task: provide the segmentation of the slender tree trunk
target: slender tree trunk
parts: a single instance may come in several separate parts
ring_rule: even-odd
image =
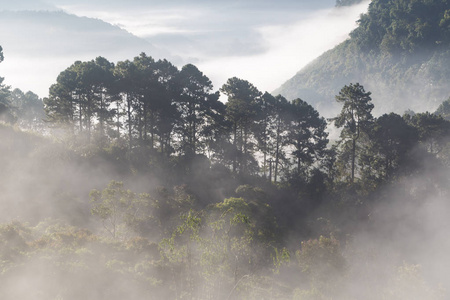
[[[91,125],[92,113],[93,97],[88,92],[87,101],[87,139],[89,145],[91,142]]]
[[[90,113],[89,111],[87,118],[87,141],[89,145],[91,142],[91,120]]]
[[[81,134],[83,126],[82,125],[82,107],[81,100],[79,97],[79,130],[80,134]]]
[[[274,182],[277,182],[278,169],[279,159],[279,141],[277,136],[276,146],[275,161],[274,179]]]
[[[263,159],[263,177],[266,178],[266,161],[267,161],[266,157],[266,153],[264,150]]]
[[[100,137],[101,145],[103,145],[104,129],[104,109],[105,103],[104,105],[105,98],[104,100],[105,95],[102,88],[100,95],[100,106],[99,121],[100,133]]]
[[[274,182],[277,182],[278,169],[279,159],[279,153],[280,135],[280,126],[281,120],[278,120],[278,122],[276,134],[276,145],[275,162],[275,167],[274,178]]]
[[[120,103],[118,99],[116,103],[117,115],[117,137],[119,140],[120,136]]]
[[[151,138],[151,147],[153,151],[154,145],[154,112],[152,109],[150,116],[150,122]]]
[[[132,124],[131,105],[131,98],[129,94],[128,93],[124,96],[127,98],[127,111],[128,125],[128,129],[129,147],[130,152],[132,149]]]
[[[197,131],[195,117],[195,112],[194,110],[192,125],[192,152],[195,157],[196,151],[196,129]]]
[[[355,169],[356,151],[356,139],[353,139],[352,142],[352,155],[351,172],[351,182],[353,185],[354,181],[355,173]]]
[[[147,141],[147,137],[148,129],[147,125],[148,121],[147,119],[148,109],[146,102],[144,102],[143,109],[143,117],[144,121],[143,128],[143,140],[146,141]]]
[[[272,160],[269,160],[269,181],[272,182]]]
[[[243,157],[242,158],[242,172],[245,174],[249,173],[248,172],[247,163],[248,165],[247,156],[247,129],[245,126],[241,132],[242,140]]]
[[[263,141],[263,174],[264,178],[266,178],[267,152],[267,129],[266,131],[267,125],[267,120],[265,117],[264,122],[264,126]]]
[[[143,110],[140,104],[138,107],[138,122],[139,140],[139,145],[141,145],[143,140]]]
[[[233,156],[233,164],[232,169],[233,167],[233,173],[236,173],[237,161],[237,152],[238,154],[237,147],[237,125],[238,124],[234,123],[233,128],[233,136],[234,134],[233,144],[234,148],[233,146],[235,152]]]

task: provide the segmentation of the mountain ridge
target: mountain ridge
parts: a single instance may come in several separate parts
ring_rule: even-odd
[[[168,52],[156,47],[148,40],[138,37],[116,25],[94,18],[82,17],[59,10],[36,11],[32,10],[12,11],[0,11],[0,28],[1,44],[6,59],[1,66],[1,75],[5,77],[8,85],[25,90],[30,90],[43,97],[48,94],[48,89],[60,72],[77,60],[90,60],[98,56],[102,56],[112,61],[119,61],[131,58],[143,52],[155,58],[167,58],[173,60]]]
[[[333,98],[345,84],[358,82],[366,87],[366,90],[371,91],[375,106],[375,113],[379,114],[391,111],[401,113],[408,109],[420,111],[433,110],[450,95],[449,83],[450,73],[445,66],[450,65],[450,50],[448,50],[450,28],[446,23],[450,24],[450,9],[449,1],[428,1],[414,0],[409,2],[401,0],[372,0],[368,13],[362,15],[357,28],[350,34],[350,38],[326,52],[303,68],[294,76],[272,93],[281,94],[290,99],[301,98],[312,104],[324,115],[334,115],[339,107]],[[449,10],[442,10],[442,6],[447,7]],[[400,14],[402,17],[392,17]]]

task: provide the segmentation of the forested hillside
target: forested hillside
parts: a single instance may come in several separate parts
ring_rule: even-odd
[[[299,97],[306,100],[318,110],[328,116],[334,114],[339,109],[334,103],[334,96],[344,84],[359,82],[373,92],[376,114],[391,112],[402,113],[407,109],[417,111],[434,110],[450,93],[449,76],[450,54],[449,50],[450,36],[450,2],[446,0],[415,0],[411,1],[397,0],[373,0],[369,6],[368,12],[362,15],[355,30],[351,33],[349,39],[320,56],[274,92],[289,98]]]
[[[436,113],[385,114],[375,118],[371,92],[358,83],[343,85],[334,98],[340,109],[329,121],[342,130],[337,142],[330,143],[326,131],[327,123],[311,105],[300,99],[288,99],[260,91],[245,79],[231,78],[219,89],[228,99],[222,103],[209,78],[191,63],[179,69],[167,60],[156,60],[142,53],[133,59],[112,63],[103,57],[75,62],[60,73],[49,90],[49,97],[41,100],[32,92],[13,91],[0,80],[0,166],[1,211],[0,216],[0,290],[3,299],[347,299],[447,299],[449,294],[448,238],[450,137],[449,100],[442,103]]]

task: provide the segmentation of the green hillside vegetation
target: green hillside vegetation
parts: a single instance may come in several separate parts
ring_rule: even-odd
[[[289,99],[260,91],[248,81],[233,76],[219,89],[228,99],[222,103],[209,78],[191,63],[179,69],[167,60],[156,60],[142,53],[132,59],[113,63],[103,57],[75,62],[60,73],[45,99],[0,84],[2,105],[0,128],[0,204],[0,293],[2,299],[72,300],[87,299],[248,299],[349,300],[448,299],[450,290],[447,280],[450,275],[448,232],[450,208],[450,127],[448,101],[443,102],[436,113],[388,113],[375,117],[372,93],[359,83],[344,83],[334,97],[340,111],[328,120],[342,130],[338,139],[330,143],[326,130],[327,122],[311,105],[299,98]]]
[[[402,114],[407,108],[416,111],[434,110],[450,93],[449,82],[450,74],[447,67],[450,63],[450,2],[445,0],[415,0],[411,1],[395,0],[372,0],[366,14],[361,15],[358,26],[350,35],[349,39],[320,56],[273,93],[281,94],[288,98],[300,97],[305,99],[321,112],[327,115],[335,114],[338,108],[334,106],[333,99],[343,85],[349,82],[359,82],[372,91],[377,114],[393,111]]]

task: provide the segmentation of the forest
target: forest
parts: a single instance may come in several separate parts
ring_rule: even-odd
[[[450,75],[447,67],[450,63],[450,2],[446,0],[372,0],[369,4],[367,13],[361,15],[356,27],[350,34],[349,38],[323,54],[304,68],[274,92],[293,99],[300,96],[308,101],[312,106],[321,108],[321,113],[331,117],[341,109],[333,99],[341,88],[351,82],[360,82],[373,93],[373,100],[376,105],[374,111],[380,115],[391,111],[401,114],[408,109],[418,111],[435,110],[450,93],[448,81]]]
[[[439,210],[447,211],[448,180],[450,124],[448,120],[450,99],[443,102],[435,113],[406,111],[403,116],[391,113],[374,118],[371,94],[357,83],[344,86],[335,99],[343,108],[336,117],[326,120],[307,102],[263,93],[246,80],[231,77],[219,90],[228,98],[223,103],[207,77],[192,64],[179,69],[166,60],[156,61],[143,53],[129,61],[113,63],[101,57],[85,62],[78,61],[60,73],[47,98],[41,99],[31,92],[25,93],[2,84],[2,163],[4,169],[2,189],[6,215],[0,228],[2,281],[1,290],[7,299],[296,299],[411,299],[412,291],[401,286],[414,284],[420,299],[444,299],[445,291],[422,270],[419,251],[401,251],[402,247],[417,247],[417,238],[429,239],[427,219],[419,208],[439,204]],[[412,228],[423,229],[410,236],[402,236],[402,243],[390,251],[376,246],[383,234],[391,234],[384,243],[389,243],[400,234],[397,230],[405,222]],[[32,283],[33,289],[24,291],[15,283],[19,277]],[[340,134],[331,140],[326,126],[340,128]],[[361,248],[360,239],[366,235],[375,237]],[[380,258],[372,252],[384,255],[382,268],[374,270]],[[30,172],[30,176],[11,187],[12,182]],[[372,259],[364,266],[354,260]]]
[[[0,77],[0,204],[0,299],[76,300],[83,299],[248,299],[351,300],[448,299],[450,269],[448,232],[450,208],[450,98],[444,98],[436,111],[374,114],[374,96],[359,82],[346,82],[333,99],[340,112],[326,120],[306,99],[291,99],[261,91],[246,80],[232,76],[216,91],[208,77],[191,63],[179,68],[167,60],[157,60],[143,52],[132,59],[114,63],[103,57],[75,62],[60,73],[44,99],[33,93],[10,88]],[[361,23],[367,24],[367,17],[362,16]],[[0,46],[0,64],[4,58]]]

